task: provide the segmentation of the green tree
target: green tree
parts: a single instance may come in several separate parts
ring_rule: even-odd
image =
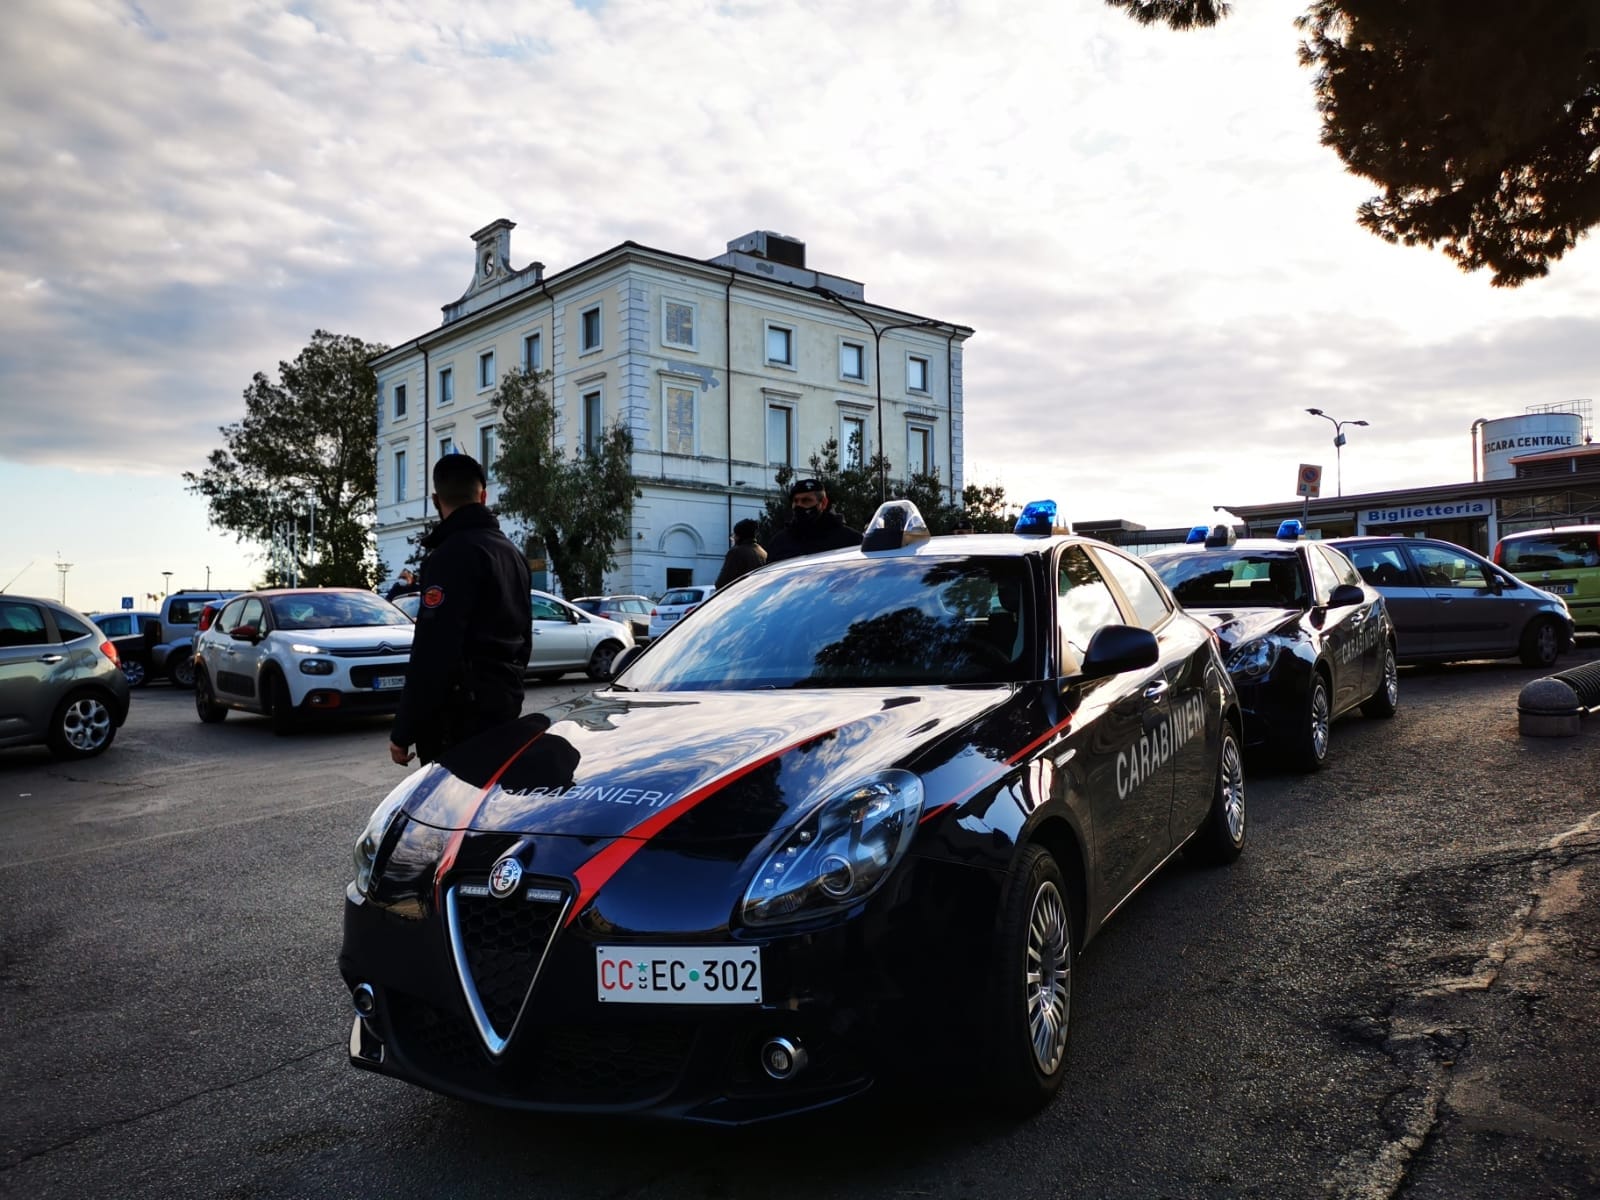
[[[567,596],[599,593],[605,573],[617,565],[616,543],[630,534],[633,502],[640,494],[631,466],[634,438],[620,420],[606,428],[593,452],[581,448],[570,459],[554,448],[556,410],[539,376],[513,369],[504,376],[491,402],[500,412],[500,449],[494,469],[499,485],[499,510],[521,521],[540,543]]]
[[[961,504],[952,504],[937,472],[916,474],[897,481],[889,471],[887,459],[881,453],[864,459],[857,453],[841,467],[837,437],[832,437],[809,457],[807,476],[821,479],[827,486],[830,508],[840,514],[848,525],[859,529],[868,524],[880,505],[880,473],[889,480],[890,499],[909,499],[918,507],[934,536],[951,533],[963,514],[973,523],[975,532],[1008,532],[1013,522],[1006,516],[1004,487],[966,485]],[[788,488],[798,476],[791,466],[780,466],[775,473],[776,492],[768,498],[761,522],[760,540],[766,543],[789,518]]]
[[[1542,276],[1600,220],[1600,6],[1589,0],[1316,0],[1296,22],[1303,35],[1299,61],[1315,71],[1313,86],[1322,121],[1321,141],[1335,151],[1352,173],[1375,182],[1382,190],[1358,209],[1358,223],[1387,242],[1439,247],[1466,272],[1488,269],[1493,286],[1512,287]],[[1214,25],[1230,8],[1219,0],[1106,0],[1143,23],[1162,22],[1179,29]]]
[[[206,497],[211,525],[232,532],[240,542],[255,542],[272,551],[266,576],[268,585],[283,584],[296,576],[303,585],[375,586],[385,572],[376,554],[373,532],[376,509],[376,379],[367,361],[387,347],[319,329],[292,362],[279,362],[277,382],[258,371],[244,392],[244,420],[220,428],[226,445],[211,452],[203,473],[184,472],[188,491]],[[297,530],[292,558],[284,533]]]

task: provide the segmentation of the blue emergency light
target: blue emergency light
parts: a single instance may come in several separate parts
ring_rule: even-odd
[[[1205,524],[1198,524],[1192,527],[1185,539],[1185,544],[1199,544],[1205,542],[1210,532],[1210,527]]]
[[[1027,503],[1014,526],[1014,534],[1026,536],[1049,536],[1056,531],[1057,503],[1052,500],[1042,500]]]
[[[1304,526],[1299,519],[1287,519],[1281,522],[1277,530],[1276,537],[1281,540],[1297,540],[1303,535]]]

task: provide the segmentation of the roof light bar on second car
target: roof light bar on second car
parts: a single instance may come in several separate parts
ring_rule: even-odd
[[[1278,539],[1291,541],[1298,540],[1303,536],[1305,527],[1299,519],[1286,519],[1279,524],[1275,535]]]
[[[1070,524],[1057,521],[1058,507],[1054,500],[1040,500],[1028,503],[1019,516],[1013,531],[1017,535],[1042,537],[1072,532]]]
[[[923,516],[912,501],[902,499],[884,502],[878,508],[863,535],[862,552],[869,552],[899,549],[910,543],[928,539],[930,531]]]

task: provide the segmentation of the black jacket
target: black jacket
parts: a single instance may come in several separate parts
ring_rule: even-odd
[[[498,522],[483,504],[470,504],[453,511],[421,543],[429,552],[421,566],[419,585],[422,597],[405,688],[390,737],[400,746],[415,744],[422,761],[431,761],[441,749],[520,713],[524,690],[524,676],[531,653],[530,573],[524,556],[500,530]]]
[[[753,541],[736,541],[727,552],[720,572],[714,582],[715,588],[719,589],[748,573],[764,565],[768,560],[768,552]]]
[[[767,561],[772,562],[862,544],[862,534],[846,525],[836,513],[830,509],[821,512],[811,523],[791,519],[774,537],[767,549]]]

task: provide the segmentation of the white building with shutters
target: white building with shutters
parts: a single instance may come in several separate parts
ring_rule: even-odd
[[[542,263],[511,267],[511,220],[498,220],[473,234],[474,275],[462,298],[444,306],[442,324],[374,359],[379,402],[377,548],[392,577],[412,557],[412,540],[430,516],[431,468],[439,456],[460,449],[490,464],[497,453],[493,398],[501,372],[513,366],[544,372],[557,408],[557,448],[570,455],[619,418],[631,429],[640,491],[629,536],[617,545],[617,565],[606,579],[606,591],[658,595],[668,587],[714,580],[736,520],[760,516],[783,463],[804,474],[811,453],[835,436],[842,448],[860,444],[868,458],[882,446],[893,479],[932,469],[958,499],[963,485],[962,347],[972,328],[867,303],[862,284],[807,268],[804,243],[772,233],[755,232],[729,243],[726,252],[706,261],[626,242],[547,277]],[[845,513],[858,528],[871,513]]]

